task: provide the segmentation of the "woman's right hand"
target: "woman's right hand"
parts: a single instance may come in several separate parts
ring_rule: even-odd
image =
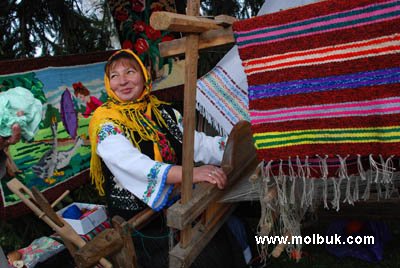
[[[204,166],[195,167],[193,170],[193,181],[194,183],[203,182],[207,182],[212,184],[216,184],[219,189],[224,189],[226,185],[227,181],[227,177],[222,168],[212,165],[202,165]]]

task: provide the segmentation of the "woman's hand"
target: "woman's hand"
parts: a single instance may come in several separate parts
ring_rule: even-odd
[[[213,184],[216,184],[219,189],[223,189],[226,185],[227,181],[227,177],[221,168],[216,166],[210,165],[205,165],[193,168],[193,183],[206,182]],[[170,170],[167,177],[167,183],[171,184],[180,183],[182,182],[182,166],[173,166]]]
[[[226,185],[227,181],[227,177],[223,170],[219,167],[211,165],[204,165],[199,167],[195,167],[193,170],[193,181],[194,183],[203,182],[207,182],[212,184],[216,184],[219,189],[224,189]]]

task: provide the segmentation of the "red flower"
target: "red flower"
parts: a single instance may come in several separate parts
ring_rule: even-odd
[[[144,21],[136,21],[133,25],[132,27],[133,29],[136,33],[141,32],[143,32],[145,30],[146,24]]]
[[[124,40],[122,46],[123,49],[133,49],[134,45],[133,44],[130,40]]]
[[[142,38],[138,38],[135,43],[134,46],[134,48],[138,54],[141,54],[145,52],[149,49],[149,45],[147,41],[146,40]]]
[[[119,9],[117,9],[115,13],[115,18],[119,21],[123,21],[127,20],[129,16],[126,10],[121,8]]]
[[[131,0],[132,10],[136,12],[140,12],[144,11],[145,7],[145,3],[144,0]]]
[[[164,42],[174,40],[174,37],[170,35],[165,35],[167,36],[162,37],[161,42]]]
[[[156,30],[149,25],[146,25],[145,32],[146,36],[150,39],[152,40],[156,40],[161,37],[161,32],[158,30]]]

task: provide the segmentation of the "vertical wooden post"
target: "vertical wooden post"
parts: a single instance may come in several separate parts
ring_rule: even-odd
[[[181,194],[182,196],[181,201],[184,205],[189,202],[192,196],[193,171],[194,151],[195,112],[196,88],[197,79],[198,45],[199,35],[195,33],[191,34],[188,34],[186,41],[185,60],[185,73],[184,96],[184,117],[183,121],[184,127],[183,144],[182,183]],[[200,7],[199,0],[188,0],[186,15],[198,16]],[[185,248],[191,242],[191,226],[186,229],[181,231],[181,247]]]

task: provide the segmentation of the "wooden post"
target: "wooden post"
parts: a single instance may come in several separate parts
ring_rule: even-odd
[[[185,204],[189,202],[192,196],[193,171],[194,153],[194,142],[195,120],[195,108],[197,77],[198,47],[198,42],[199,38],[198,34],[188,34],[186,41],[185,62],[185,73],[184,96],[184,117],[183,122],[184,126],[183,145],[182,173],[181,200],[182,204]],[[199,0],[189,0],[187,7],[187,15],[192,16],[199,16]],[[189,224],[187,228],[181,231],[181,247],[185,248],[191,242],[191,228]]]

